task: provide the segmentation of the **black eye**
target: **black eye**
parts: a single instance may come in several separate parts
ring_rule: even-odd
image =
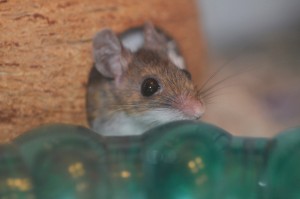
[[[191,80],[191,76],[190,72],[184,69],[181,71],[185,73],[185,74],[188,78],[189,79]]]
[[[160,86],[157,80],[153,78],[148,78],[144,80],[141,86],[141,91],[142,95],[147,97],[151,96],[155,93],[160,89]]]

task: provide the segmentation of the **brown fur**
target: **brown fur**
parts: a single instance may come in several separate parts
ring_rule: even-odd
[[[176,67],[167,57],[165,54],[146,49],[142,49],[133,54],[132,58],[128,66],[128,70],[121,76],[118,84],[112,79],[105,78],[93,67],[88,84],[87,101],[87,110],[88,120],[90,125],[95,118],[100,117],[104,120],[109,119],[115,112],[122,111],[129,115],[137,115],[150,109],[155,108],[174,108],[174,105],[179,102],[178,96],[185,96],[195,98],[200,100],[199,93],[192,82],[184,72]],[[158,80],[161,86],[161,90],[152,96],[146,97],[141,94],[141,84],[146,77],[153,77]]]

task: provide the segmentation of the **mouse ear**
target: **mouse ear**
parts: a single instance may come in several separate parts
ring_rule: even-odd
[[[96,68],[103,76],[111,78],[116,78],[122,76],[123,72],[127,70],[129,61],[131,57],[131,53],[123,47],[121,43],[115,34],[109,29],[105,29],[96,34],[93,40],[93,51],[95,66]]]
[[[149,49],[156,50],[164,52],[167,52],[167,38],[162,34],[157,31],[151,22],[147,22],[144,26],[144,47]]]

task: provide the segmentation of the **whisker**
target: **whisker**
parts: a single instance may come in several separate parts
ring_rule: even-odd
[[[225,63],[220,67],[211,75],[209,77],[200,88],[200,91],[206,92],[212,88],[222,83],[227,80],[239,75],[242,73],[244,73],[249,72],[258,68],[262,68],[265,66],[259,66],[253,67],[253,65],[250,66],[245,68],[246,67],[241,68],[241,71],[240,71],[233,75],[228,76],[221,80],[216,83],[215,83],[207,88],[204,88],[209,85],[216,76],[227,66],[238,58],[240,58],[243,53],[248,47],[246,46],[244,46],[240,48],[239,53],[234,54],[230,56],[229,57]]]
[[[231,78],[232,77],[228,77],[224,79],[219,81],[209,88],[203,91],[200,91],[199,94],[200,96],[205,97],[207,95],[209,95],[209,93],[213,93],[217,91],[228,87],[230,85],[224,85],[221,87],[216,87],[219,85]]]
[[[222,89],[217,89],[219,90],[215,90],[211,92],[206,94],[207,95],[202,96],[203,99],[206,100],[210,98],[211,96],[214,96],[218,94],[218,93],[215,92]],[[213,94],[214,94],[215,95],[213,95]]]
[[[247,74],[245,73],[250,72],[256,69],[256,67],[252,67],[250,68],[244,68],[239,71],[237,71],[237,72],[230,75],[216,82],[209,87],[204,90],[200,90],[200,95],[202,95],[219,85],[228,80],[241,75],[242,74]],[[245,70],[246,69],[248,70]]]
[[[211,100],[204,102],[207,104],[205,105],[210,105],[216,103],[215,101]]]
[[[205,82],[200,86],[199,90],[200,90],[204,89],[207,84],[220,72],[224,69],[224,65],[222,65],[222,66],[218,68],[214,73],[213,71],[213,75],[212,73]]]
[[[204,97],[205,102],[211,100],[212,99],[216,99],[214,98],[218,97],[222,95],[225,95],[225,93],[212,93],[212,94],[208,96],[205,98]],[[212,95],[213,94],[215,95]]]
[[[230,58],[223,64],[211,75],[209,77],[200,88],[200,90],[204,89],[212,79],[222,71],[227,66],[239,57],[240,57],[240,54],[236,54]]]

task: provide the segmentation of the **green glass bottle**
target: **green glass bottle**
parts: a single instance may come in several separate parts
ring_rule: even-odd
[[[265,176],[267,189],[267,194],[268,198],[277,199],[285,198],[292,199],[300,199],[300,128],[295,128],[284,132],[274,138],[270,144],[271,149],[269,154]]]
[[[33,189],[34,189],[32,179],[27,167],[25,165],[20,154],[15,145],[11,144],[12,145],[4,145],[0,146],[0,199],[36,199]]]
[[[157,127],[146,132],[140,136],[112,137],[104,137],[86,128],[72,125],[51,125],[38,128],[24,134],[9,144],[0,146],[0,199],[161,199],[300,199],[300,129],[294,129],[284,132],[273,138],[252,138],[236,137],[217,127],[203,122],[179,121]]]
[[[221,167],[224,161],[223,152],[224,147],[230,139],[230,135],[218,128],[213,128],[209,125],[203,123],[201,124],[193,122],[177,122],[160,127],[146,133],[144,137],[143,152],[141,156],[143,164],[143,169],[146,180],[147,194],[147,198],[182,199],[205,198],[216,198],[216,193],[214,187],[221,179]]]
[[[103,144],[104,141],[101,137],[85,128],[75,126],[61,125],[56,125],[52,126],[47,126],[36,129],[17,139],[13,142],[18,146],[26,165],[31,169],[32,180],[34,184],[36,197],[42,199],[86,199],[109,198],[108,191],[109,180],[107,174],[107,152]]]

